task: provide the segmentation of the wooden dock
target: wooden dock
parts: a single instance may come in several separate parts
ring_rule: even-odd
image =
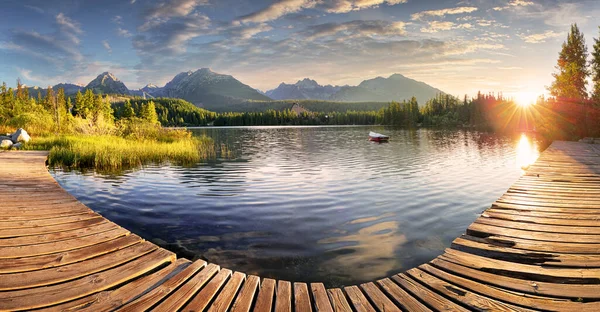
[[[430,262],[391,277],[341,289],[325,289],[324,284],[281,281],[250,276],[201,261],[190,262],[141,238],[95,213],[61,188],[51,176],[45,166],[46,152],[5,152],[0,154],[0,310],[85,311],[279,311],[470,311],[600,311],[600,145],[555,141],[516,183],[472,224],[443,254]]]

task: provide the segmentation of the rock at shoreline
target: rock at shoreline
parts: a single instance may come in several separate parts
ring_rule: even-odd
[[[13,144],[11,148],[12,149],[20,150],[22,147],[22,143],[15,143],[17,144]]]
[[[12,142],[12,134],[7,135],[9,136],[0,136],[0,141],[7,140],[11,140]]]
[[[21,142],[25,142],[25,143],[29,142],[31,138],[30,137],[26,131],[22,128],[19,128],[12,136],[12,142],[16,143]]]
[[[4,149],[8,149],[12,147],[13,146],[13,142],[10,140],[4,139],[6,140],[2,140],[0,144],[0,148]]]

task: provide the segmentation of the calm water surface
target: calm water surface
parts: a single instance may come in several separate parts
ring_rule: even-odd
[[[143,237],[189,258],[201,258],[238,271],[292,281],[323,281],[328,286],[348,285],[388,276],[424,263],[439,255],[445,248],[522,174],[521,166],[536,159],[542,144],[524,135],[504,136],[472,131],[406,130],[370,127],[253,127],[249,128],[209,128],[193,130],[197,135],[206,135],[229,147],[234,158],[199,164],[191,168],[163,165],[111,176],[89,173],[53,171],[54,176],[62,186],[94,210]],[[386,133],[393,139],[387,144],[368,142],[367,135],[370,130]]]

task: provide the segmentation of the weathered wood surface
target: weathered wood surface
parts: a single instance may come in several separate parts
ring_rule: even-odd
[[[440,256],[426,264],[378,281],[340,288],[326,289],[323,284],[281,281],[250,276],[201,261],[176,260],[174,254],[150,243],[92,211],[61,188],[45,168],[46,152],[0,152],[0,280],[0,311],[19,311],[35,309],[42,311],[290,311],[358,312],[370,311],[600,311],[600,145],[555,141],[513,186],[487,210]]]

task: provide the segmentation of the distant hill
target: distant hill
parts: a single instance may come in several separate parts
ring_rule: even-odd
[[[293,84],[288,84],[282,83],[275,89],[267,91],[266,95],[275,100],[296,99],[305,99],[328,100],[337,92],[339,91],[341,87],[328,85],[324,86],[320,85],[314,80],[306,78]]]
[[[98,76],[87,85],[84,89],[91,89],[94,93],[101,94],[130,94],[129,90],[124,83],[119,80],[112,74],[108,72],[104,72]]]
[[[78,91],[83,90],[84,87],[80,85],[73,84],[67,83],[61,83],[52,87],[53,91],[56,93],[60,88],[64,88],[65,95],[72,95],[77,93]],[[38,87],[36,86],[32,86],[34,87],[27,87],[28,92],[31,97],[37,97],[38,92],[41,93],[42,98],[46,95],[47,89]]]
[[[411,79],[399,74],[394,74],[387,78],[379,77],[363,81],[357,87],[344,87],[330,99],[338,101],[373,101],[384,102],[408,100],[415,95],[420,105],[424,105],[426,101],[436,96],[436,95],[444,92],[425,83]]]
[[[176,76],[162,88],[147,88],[147,93],[156,97],[162,97],[181,98],[198,106],[210,110],[219,111],[221,106],[225,104],[238,103],[248,100],[268,101],[270,98],[260,93],[249,86],[242,83],[230,75],[225,75],[216,73],[207,68],[203,68],[194,72],[190,71],[181,73]]]
[[[266,92],[267,95],[275,100],[294,99],[302,99],[325,100],[337,102],[386,102],[408,100],[415,96],[421,105],[438,94],[444,92],[425,83],[411,79],[399,74],[394,74],[387,78],[379,77],[363,81],[357,86],[333,86],[329,85],[325,86],[320,85],[315,81],[307,78],[294,84],[288,84],[282,83],[275,89]]]

